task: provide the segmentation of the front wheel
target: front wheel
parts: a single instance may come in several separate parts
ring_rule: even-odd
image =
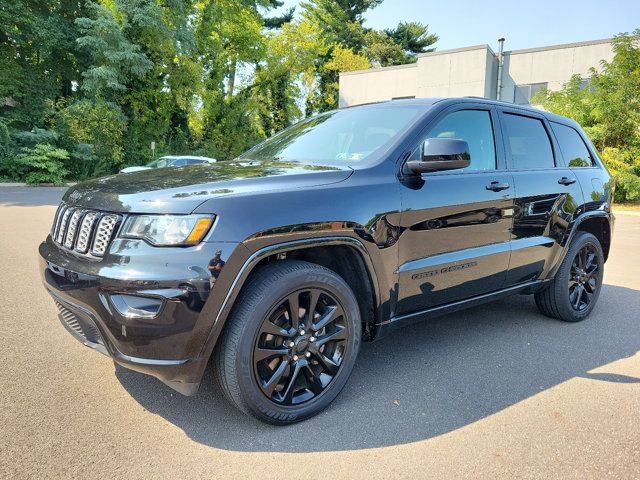
[[[318,265],[300,261],[283,261],[265,265],[252,275],[237,300],[215,352],[214,365],[217,382],[228,399],[242,411],[269,423],[286,424],[303,420],[319,413],[333,401],[345,385],[353,369],[360,345],[361,323],[358,304],[352,291],[342,278],[332,271]]]
[[[604,271],[604,257],[600,243],[594,235],[586,232],[579,232],[571,244],[567,253],[555,277],[545,289],[535,294],[535,301],[540,311],[547,316],[560,319],[569,322],[577,322],[585,319],[594,308],[600,293]]]

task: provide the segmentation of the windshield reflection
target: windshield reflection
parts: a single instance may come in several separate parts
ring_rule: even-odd
[[[274,160],[340,164],[347,165],[363,161],[374,153],[391,144],[406,127],[417,118],[420,111],[418,107],[394,106],[393,107],[361,108],[339,110],[322,114],[300,122],[286,129],[243,154],[240,158],[247,160]]]

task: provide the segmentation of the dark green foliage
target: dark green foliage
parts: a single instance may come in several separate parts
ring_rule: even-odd
[[[626,34],[618,35],[614,41],[614,59],[610,62],[602,62],[600,69],[591,69],[589,85],[585,88],[580,77],[576,75],[559,92],[541,91],[533,98],[534,103],[540,103],[545,109],[574,119],[582,125],[601,155],[616,180],[616,201],[640,201],[640,45],[638,39],[640,28],[631,35]]]
[[[40,143],[47,144],[56,144],[60,138],[60,134],[54,131],[38,128],[34,128],[30,131],[20,131],[15,133],[14,137],[18,144],[18,145],[23,146],[32,147]]]
[[[49,144],[38,144],[33,147],[23,147],[20,154],[16,158],[16,168],[25,181],[30,184],[45,183],[62,184],[68,172],[64,168],[64,163],[68,158],[68,153],[66,150],[57,148]]]
[[[415,62],[417,54],[433,50],[432,46],[438,39],[437,35],[428,33],[428,27],[417,22],[401,22],[395,29],[381,30],[372,30],[364,27],[365,13],[372,8],[382,3],[382,0],[308,0],[301,3],[304,18],[318,26],[325,41],[332,46],[325,55],[319,57],[316,62],[318,79],[318,88],[314,95],[307,98],[307,113],[330,110],[338,107],[337,88],[340,71],[326,68],[332,61],[333,53],[337,47],[350,49],[354,53],[366,57],[372,66],[388,66]]]
[[[388,29],[384,31],[409,55],[413,55],[433,51],[432,45],[437,42],[438,36],[428,32],[428,26],[415,22],[400,22],[395,29]]]
[[[151,160],[150,142],[156,143],[156,155],[196,153],[223,160],[233,158],[259,141],[292,124],[303,116],[302,105],[307,115],[337,107],[338,72],[411,61],[438,39],[422,25],[410,22],[385,31],[370,31],[363,27],[365,13],[383,0],[307,0],[300,5],[300,19],[294,19],[294,9],[273,12],[284,5],[280,0],[13,0],[0,6],[0,176],[4,179],[59,182],[64,178],[81,180],[115,172],[127,165],[144,164]]]

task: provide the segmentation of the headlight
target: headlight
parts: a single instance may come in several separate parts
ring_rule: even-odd
[[[170,246],[193,245],[198,244],[205,236],[213,223],[215,216],[193,215],[132,215],[125,221],[120,236],[127,238],[137,238],[142,239],[155,246]]]

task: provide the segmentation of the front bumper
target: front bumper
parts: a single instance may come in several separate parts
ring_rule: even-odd
[[[188,395],[196,393],[208,360],[205,344],[212,330],[213,318],[208,314],[203,316],[202,311],[215,286],[207,267],[217,252],[222,252],[222,259],[228,258],[238,244],[233,243],[205,243],[190,248],[154,248],[139,240],[114,240],[109,253],[99,261],[88,259],[59,248],[50,237],[39,246],[41,275],[44,285],[58,306],[60,319],[67,330],[82,343],[109,356],[124,367],[154,376],[181,393]],[[153,306],[152,311],[135,309],[129,310],[123,308],[122,299],[142,299]]]

